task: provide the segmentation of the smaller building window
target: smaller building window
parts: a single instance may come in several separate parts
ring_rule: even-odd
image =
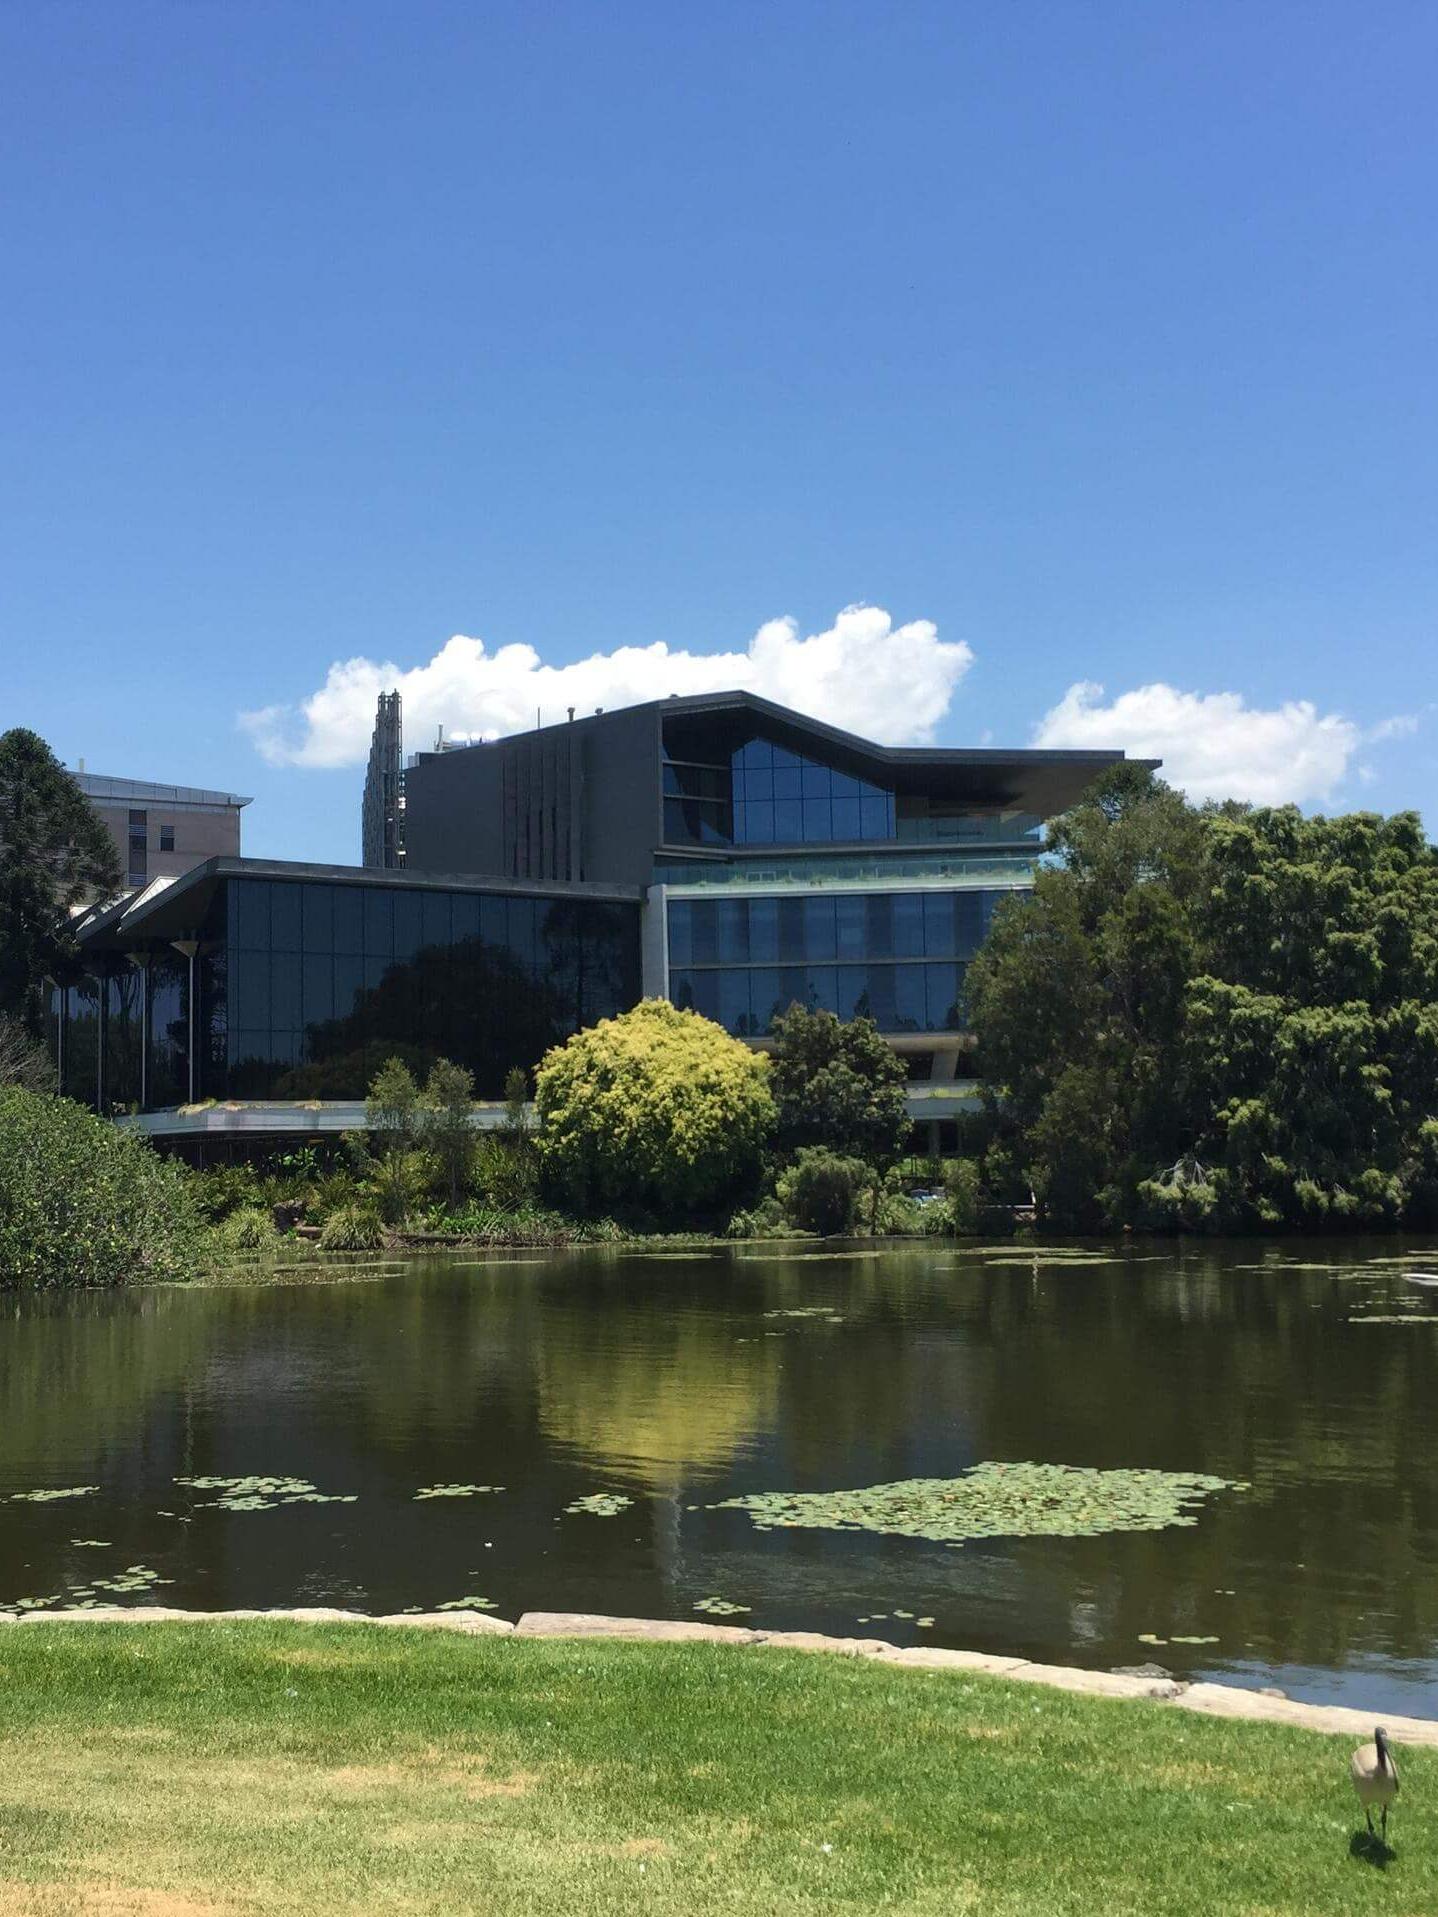
[[[128,813],[127,866],[127,881],[133,885],[144,884],[147,879],[147,856],[148,844],[146,811],[142,809],[130,809]]]
[[[174,829],[173,825],[162,824],[159,829],[159,850],[163,852],[173,852],[175,848]]]

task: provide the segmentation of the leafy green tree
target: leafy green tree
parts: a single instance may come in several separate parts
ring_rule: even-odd
[[[173,1160],[162,1159],[146,1143],[66,1100],[11,1086],[0,1088],[0,1287],[114,1286],[136,1279],[177,1279],[191,1276],[201,1252],[203,1229],[195,1199],[194,1176]]]
[[[813,1010],[796,1003],[774,1021],[770,1082],[778,1111],[775,1145],[783,1155],[810,1147],[821,1147],[883,1169],[902,1155],[911,1127],[906,1104],[904,1067],[867,1016],[843,1022],[828,1010]]]
[[[380,1067],[369,1085],[366,1103],[366,1122],[368,1130],[368,1179],[386,1223],[401,1224],[422,1198],[431,1178],[432,1163],[420,1148],[425,1133],[421,1091],[406,1063],[394,1056]]]
[[[475,1158],[475,1135],[473,1127],[474,1082],[472,1072],[443,1058],[430,1069],[422,1099],[421,1132],[426,1147],[441,1168],[451,1208],[457,1208],[469,1181]]]
[[[1214,1192],[1212,1223],[1391,1224],[1422,1204],[1424,1127],[1438,1108],[1438,861],[1413,814],[1306,818],[1292,807],[1216,816],[1209,821],[1213,883],[1204,917],[1205,971],[1189,985],[1179,1065],[1194,1101],[1194,1151]],[[1162,1201],[1162,1178],[1145,1188],[1149,1204]]]
[[[544,1057],[536,1075],[536,1100],[540,1125],[538,1144],[546,1176],[569,1203],[581,1211],[624,1205],[649,1207],[666,1216],[682,1216],[712,1206],[753,1178],[775,1117],[767,1061],[707,1019],[661,1000],[644,1000],[632,1010],[576,1034]]]
[[[967,981],[995,1135],[993,1151],[1030,1182],[1049,1220],[1085,1229],[1131,1221],[1194,1228],[1390,1222],[1420,1209],[1427,1187],[1424,1129],[1438,1098],[1438,862],[1415,816],[1307,819],[1294,808],[1192,807],[1150,775],[1128,766],[1102,782],[1053,831],[1054,864],[1040,872],[1032,896],[1004,905]]]
[[[414,1149],[418,1141],[422,1122],[420,1090],[408,1066],[399,1058],[393,1056],[381,1066],[369,1084],[366,1100],[366,1123],[369,1133],[381,1152]]]
[[[67,915],[79,906],[120,890],[122,876],[113,840],[75,781],[36,733],[18,727],[0,735],[0,1012],[20,1021],[37,1038],[43,1034],[45,978],[55,976],[76,953],[66,929]]]

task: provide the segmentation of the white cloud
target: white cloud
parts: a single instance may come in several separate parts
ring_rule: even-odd
[[[508,644],[490,652],[482,640],[456,635],[427,664],[403,670],[395,664],[358,657],[332,664],[323,685],[297,708],[275,705],[240,714],[240,723],[270,763],[334,768],[363,762],[368,752],[378,692],[397,688],[402,695],[407,747],[429,746],[440,723],[451,736],[500,736],[533,726],[537,709],[548,723],[560,720],[571,704],[582,715],[664,697],[743,688],[890,745],[928,743],[975,655],[965,642],[940,640],[934,623],[919,619],[897,627],[881,607],[850,606],[823,632],[801,637],[795,620],[783,618],[764,623],[744,651],[706,654],[671,649],[663,641],[597,654],[565,666],[546,665],[529,644]]]
[[[1337,714],[1320,715],[1312,701],[1290,701],[1271,709],[1250,707],[1239,693],[1193,694],[1159,682],[1124,693],[1105,705],[1103,686],[1082,681],[1073,685],[1035,727],[1033,744],[1051,748],[1123,748],[1131,757],[1163,759],[1162,776],[1195,801],[1232,798],[1268,805],[1326,800],[1342,782],[1365,735],[1355,723]]]

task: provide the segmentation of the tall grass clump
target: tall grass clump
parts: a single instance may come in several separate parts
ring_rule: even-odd
[[[368,1251],[380,1248],[384,1241],[384,1225],[377,1211],[369,1205],[339,1206],[330,1213],[320,1230],[318,1246],[321,1251],[332,1252]]]

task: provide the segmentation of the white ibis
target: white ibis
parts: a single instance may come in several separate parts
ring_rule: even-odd
[[[1374,1836],[1373,1809],[1380,1809],[1382,1838],[1386,1845],[1386,1827],[1389,1807],[1398,1794],[1399,1782],[1386,1731],[1377,1726],[1372,1742],[1359,1747],[1350,1759],[1350,1774],[1355,1791],[1364,1810],[1369,1834]]]

